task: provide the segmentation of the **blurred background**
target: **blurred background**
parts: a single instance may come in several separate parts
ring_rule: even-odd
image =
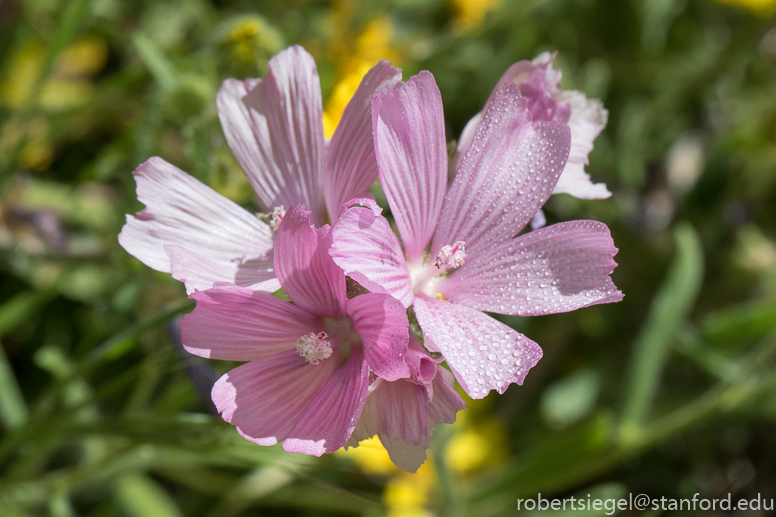
[[[774,0],[377,0],[373,1],[109,0],[0,0],[0,516],[139,517],[288,515],[487,516],[515,514],[518,497],[619,497],[631,493],[662,497],[776,497],[776,33]],[[117,245],[124,214],[139,211],[131,171],[149,157],[158,154],[245,207],[253,207],[253,195],[225,141],[216,116],[215,94],[223,78],[263,77],[269,57],[298,42],[317,59],[324,99],[326,132],[330,135],[363,73],[379,59],[389,59],[409,76],[428,68],[435,76],[444,99],[448,140],[456,139],[510,64],[555,49],[564,85],[603,100],[610,112],[609,125],[598,139],[587,171],[615,193],[608,201],[581,201],[566,195],[553,196],[544,209],[550,222],[592,217],[609,225],[619,250],[614,280],[626,295],[624,302],[554,316],[502,319],[542,345],[545,356],[523,385],[470,405],[453,426],[438,427],[431,460],[414,476],[393,468],[379,442],[316,459],[250,444],[211,411],[208,395],[213,379],[234,365],[196,360],[180,351],[175,320],[193,308],[181,284],[142,265]]]

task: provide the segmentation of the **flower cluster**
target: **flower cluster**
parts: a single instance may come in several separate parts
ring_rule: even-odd
[[[220,414],[246,438],[263,446],[282,442],[286,451],[321,455],[378,435],[396,465],[413,472],[423,463],[435,424],[452,422],[465,404],[453,388],[455,378],[470,397],[479,398],[521,382],[542,356],[539,345],[485,313],[527,316],[564,312],[623,298],[610,279],[616,251],[606,225],[593,221],[566,222],[521,233],[530,222],[542,219],[541,208],[551,194],[561,192],[592,199],[610,196],[603,184],[592,184],[584,169],[593,142],[605,124],[607,114],[599,102],[560,88],[550,53],[514,65],[504,74],[482,111],[467,124],[454,155],[449,161],[441,96],[432,74],[424,71],[402,83],[401,71],[382,60],[364,76],[329,142],[323,136],[321,88],[313,58],[296,45],[272,58],[265,79],[226,80],[218,94],[217,107],[227,141],[266,212],[257,217],[160,158],[151,158],[135,171],[138,197],[147,207],[128,220],[119,237],[122,247],[146,264],[183,282],[198,306],[180,322],[185,349],[201,357],[247,362],[224,375],[213,387],[212,398]],[[379,178],[398,233],[367,191]],[[416,318],[422,332],[412,333],[408,318]],[[282,288],[290,302],[270,294]]]

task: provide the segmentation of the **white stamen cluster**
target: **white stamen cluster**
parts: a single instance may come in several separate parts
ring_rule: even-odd
[[[272,230],[276,232],[278,231],[278,228],[286,212],[285,208],[282,204],[281,206],[275,207],[272,212],[269,216],[269,225]]]
[[[442,247],[437,256],[435,262],[435,266],[439,269],[454,269],[462,266],[465,262],[466,253],[465,252],[465,241],[458,241],[453,245],[446,245]]]
[[[300,356],[304,358],[309,363],[313,365],[317,365],[323,360],[329,358],[332,354],[332,348],[330,342],[327,340],[328,336],[325,331],[317,334],[312,332],[304,336],[300,337],[296,344],[296,349]]]

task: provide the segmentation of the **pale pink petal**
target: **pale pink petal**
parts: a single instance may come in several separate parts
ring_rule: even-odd
[[[228,283],[256,290],[271,292],[277,291],[281,287],[275,275],[271,256],[236,263],[216,262],[181,246],[165,244],[164,248],[170,260],[170,273],[175,279],[185,283],[187,294],[191,294],[196,290],[206,290],[218,283],[227,283],[225,279],[232,279]]]
[[[554,53],[545,52],[536,57],[533,62],[523,61],[514,64],[502,75],[494,91],[509,83],[520,85],[521,94],[529,99],[534,120],[554,120],[568,124],[571,131],[571,148],[568,161],[553,193],[566,193],[582,199],[602,199],[611,196],[604,183],[593,184],[585,170],[594,141],[606,125],[608,114],[599,100],[586,98],[582,91],[563,91],[560,85],[561,71],[552,68],[552,63],[555,57]],[[470,120],[460,137],[450,173],[451,180],[464,154],[469,147],[482,115],[482,111]]]
[[[357,446],[359,441],[378,435],[393,462],[401,468],[414,473],[426,459],[426,449],[430,447],[435,424],[442,423],[453,423],[459,410],[465,409],[466,405],[453,388],[453,376],[446,369],[431,362],[435,371],[427,386],[408,380],[390,382],[379,380],[373,383],[358,424],[348,443],[349,446]]]
[[[330,358],[317,365],[313,365],[304,360],[296,351],[286,351],[244,364],[228,372],[215,383],[212,390],[212,399],[223,419],[235,426],[240,434],[247,439],[260,445],[273,445],[284,440],[299,421],[302,415],[336,370],[339,364],[334,358]]]
[[[583,93],[576,91],[565,91],[558,96],[571,106],[571,114],[568,124],[571,131],[571,148],[567,164],[555,188],[553,193],[566,193],[581,199],[604,199],[610,197],[611,193],[604,183],[593,184],[589,176],[585,171],[585,167],[588,163],[588,156],[593,148],[594,141],[607,124],[608,112],[598,99],[588,100]]]
[[[525,99],[520,96],[515,85],[506,85],[495,92],[487,107],[469,150],[463,158],[460,167],[446,196],[430,255],[434,257],[441,247],[460,241],[465,241],[467,258],[487,250],[500,243],[515,236],[531,219],[549,197],[566,162],[570,143],[569,129],[564,125],[553,122],[532,123],[529,119]]]
[[[386,442],[381,440],[392,462],[398,467],[410,473],[415,473],[426,460],[426,450],[432,446],[428,444],[417,445],[412,443],[408,443],[400,439],[389,442]]]
[[[366,74],[355,93],[345,109],[327,150],[324,171],[324,193],[330,221],[335,222],[339,216],[342,205],[351,198],[363,196],[367,190],[377,179],[378,174],[372,135],[371,99],[373,94],[389,91],[401,80],[401,70],[393,67],[388,61],[381,61]]]
[[[382,212],[382,208],[377,203],[373,196],[367,193],[364,197],[353,198],[347,201],[343,204],[338,218],[351,208],[358,207],[369,208],[375,216],[379,216]]]
[[[274,276],[272,269],[272,252],[274,235],[268,226],[252,214],[161,158],[153,157],[139,166],[133,173],[136,181],[138,200],[147,206],[135,216],[127,215],[127,221],[118,238],[122,247],[149,267],[164,272],[171,272],[171,263],[164,246],[175,245],[183,247],[215,266],[206,276],[199,276],[202,271],[191,271],[187,278],[188,282],[201,288],[211,287],[214,282],[245,283],[247,274],[252,279],[269,279]]]
[[[426,445],[428,440],[428,425],[426,413],[427,391],[425,387],[406,380],[400,380],[393,382],[386,381],[377,385],[368,397],[362,414],[363,422],[359,422],[359,427],[364,427],[360,433],[369,437],[377,434],[384,444],[399,439],[418,445]]]
[[[336,369],[305,410],[299,417],[298,422],[288,434],[283,446],[286,451],[318,456],[332,452],[344,446],[357,424],[366,398],[369,384],[369,370],[360,347],[353,347],[346,362]]]
[[[333,261],[329,255],[330,227],[326,226],[318,229],[311,226],[310,213],[300,205],[294,205],[285,215],[279,227],[276,239],[274,262],[277,277],[286,293],[295,304],[317,315],[338,318],[343,314],[346,297],[345,274]]]
[[[346,310],[352,321],[352,329],[360,338],[363,344],[365,361],[376,375],[390,381],[410,377],[410,370],[404,359],[408,351],[409,324],[404,306],[390,295],[379,293],[367,293],[348,300]]]
[[[623,296],[609,277],[617,265],[613,258],[617,252],[606,224],[594,221],[571,221],[557,224],[526,233],[513,240],[503,243],[488,253],[477,256],[439,283],[437,287],[446,300],[466,305],[482,311],[524,316],[532,316],[565,312],[592,305],[620,301]]]
[[[196,292],[191,296],[197,303],[196,308],[184,317],[180,324],[182,340],[185,349],[192,354],[213,359],[247,361],[293,349],[301,336],[321,330],[321,324],[317,317],[287,301],[282,300],[267,293],[234,286],[224,286]]]
[[[314,59],[302,47],[295,45],[277,54],[268,63],[269,72],[264,80],[247,83],[227,79],[220,90],[217,101],[220,119],[228,142],[251,184],[268,211],[280,205],[287,207],[302,202],[312,213],[315,224],[322,224],[324,217],[322,182],[324,147],[320,83]]]
[[[479,399],[485,397],[492,388],[502,394],[511,383],[521,384],[528,372],[542,356],[541,348],[528,338],[480,311],[465,306],[424,296],[415,297],[414,309],[423,333],[433,341],[442,353],[462,387],[472,398]]]
[[[483,116],[483,112],[481,111],[469,120],[465,126],[457,143],[455,153],[452,160],[449,161],[448,168],[448,183],[452,183],[456,173],[460,166],[461,159],[469,148]]]
[[[454,177],[463,155],[468,151],[477,128],[481,121],[486,106],[497,90],[508,84],[520,84],[530,77],[531,73],[536,67],[529,61],[524,60],[514,64],[502,75],[482,110],[469,120],[464,129],[458,142],[454,159],[452,160],[453,166],[450,171],[450,181]]]
[[[333,242],[329,253],[336,264],[342,268],[346,274],[370,291],[389,294],[401,302],[406,307],[410,306],[414,296],[412,289],[409,271],[398,240],[386,219],[367,208],[354,207],[342,215],[332,230]]]
[[[440,92],[430,72],[423,71],[390,92],[375,95],[372,99],[372,121],[376,155],[381,185],[386,195],[403,242],[407,259],[412,263],[419,262],[432,235],[438,219],[447,182],[447,155],[444,119]]]

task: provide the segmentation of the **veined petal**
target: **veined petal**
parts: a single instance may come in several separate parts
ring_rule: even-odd
[[[295,304],[317,315],[335,318],[343,316],[346,297],[345,275],[329,256],[330,236],[330,226],[317,229],[311,226],[310,213],[300,205],[295,205],[285,215],[279,227],[276,239],[274,263],[277,277],[284,290]]]
[[[369,382],[369,368],[359,347],[353,347],[346,362],[335,370],[302,414],[284,442],[283,446],[286,451],[303,453],[317,456],[335,451],[345,444],[356,426],[366,398]]]
[[[164,245],[164,249],[170,260],[170,274],[177,280],[185,283],[187,294],[191,294],[196,290],[205,290],[219,283],[225,283],[227,278],[233,279],[229,283],[259,291],[272,292],[279,290],[281,285],[275,276],[271,255],[243,262],[234,263],[216,262],[181,246],[173,245]]]
[[[617,264],[613,258],[617,252],[606,224],[594,221],[571,221],[557,224],[526,233],[474,258],[437,285],[445,299],[483,311],[514,315],[529,316],[567,312],[591,305],[620,301],[623,296],[609,277]]]
[[[376,375],[390,381],[410,377],[410,370],[404,359],[408,351],[409,324],[405,310],[401,303],[389,295],[380,293],[367,293],[348,300],[346,308],[348,316],[352,319],[352,327],[362,340],[365,360]]]
[[[135,216],[127,215],[127,221],[118,238],[122,247],[149,267],[164,272],[171,272],[171,264],[165,245],[176,245],[185,248],[215,266],[207,276],[189,275],[188,281],[199,288],[211,287],[216,281],[238,284],[256,278],[272,278],[272,254],[274,235],[269,227],[252,214],[171,164],[157,157],[153,157],[139,166],[133,173],[136,181],[138,200],[147,206]],[[249,271],[250,278],[243,277]]]
[[[309,333],[321,331],[318,318],[307,311],[267,293],[234,286],[224,286],[196,292],[191,296],[197,303],[195,310],[184,317],[180,324],[183,345],[188,352],[202,357],[225,360],[249,361],[280,352],[295,349],[295,344],[300,337]]]
[[[327,150],[324,171],[324,192],[330,220],[333,224],[339,216],[343,204],[351,198],[362,197],[376,180],[378,175],[372,134],[371,99],[373,94],[389,91],[401,80],[401,69],[395,68],[387,61],[381,61],[370,70],[362,80],[353,97],[347,105]]]
[[[389,92],[375,95],[372,99],[372,123],[376,156],[381,184],[386,195],[403,242],[407,259],[412,263],[419,262],[431,238],[438,219],[446,187],[447,173],[447,155],[441,94],[430,72],[423,71]]]
[[[477,399],[484,398],[493,388],[502,394],[511,383],[521,384],[528,372],[542,356],[541,348],[528,338],[480,311],[461,305],[424,296],[415,297],[414,309],[424,336],[428,336],[439,349],[461,385],[470,397]]]
[[[322,179],[324,148],[320,83],[314,59],[302,47],[295,45],[277,54],[268,63],[269,72],[263,81],[253,80],[246,82],[227,80],[219,92],[217,103],[220,117],[227,140],[253,188],[268,210],[281,205],[287,207],[300,202],[313,212],[313,221],[318,225],[323,223]]]
[[[330,358],[317,365],[309,364],[294,350],[271,355],[242,365],[228,372],[217,381],[212,390],[212,399],[223,419],[235,426],[240,434],[247,439],[260,445],[273,445],[284,440],[292,429],[300,420],[303,413],[322,390],[339,365],[335,358]]]
[[[555,188],[553,193],[566,193],[582,199],[604,199],[610,197],[611,193],[604,183],[593,184],[589,176],[585,171],[585,167],[588,163],[588,155],[593,150],[594,141],[607,124],[608,112],[598,99],[588,100],[582,92],[574,91],[564,91],[558,96],[571,106],[571,115],[568,122],[571,133],[571,148],[567,164]]]
[[[430,447],[435,424],[440,423],[453,423],[459,410],[465,409],[466,405],[453,388],[453,377],[451,373],[434,362],[433,367],[437,370],[427,385],[409,380],[401,380],[390,382],[380,379],[373,384],[360,418],[359,422],[348,443],[349,446],[357,446],[358,442],[371,437],[377,434],[395,464],[406,471],[415,472],[426,459],[426,449]]]
[[[410,306],[414,297],[409,271],[398,240],[386,219],[367,208],[355,207],[347,210],[340,218],[332,230],[333,241],[330,250],[330,254],[335,263],[343,269],[345,273],[370,291],[389,294],[398,300],[406,307]]]
[[[442,247],[460,241],[465,241],[467,257],[472,257],[516,235],[530,220],[551,194],[568,156],[570,142],[569,129],[564,125],[553,122],[532,123],[528,114],[526,100],[518,94],[516,85],[509,84],[497,90],[489,102],[469,149],[464,157],[446,196],[432,246],[430,256],[435,256]]]

